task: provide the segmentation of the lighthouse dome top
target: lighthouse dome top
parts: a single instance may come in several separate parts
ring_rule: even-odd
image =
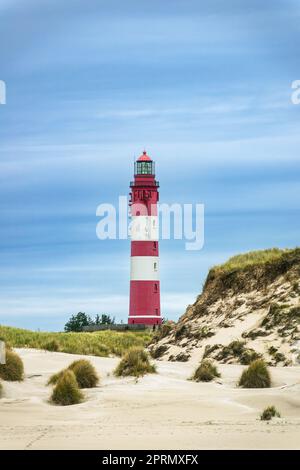
[[[142,155],[138,158],[138,161],[152,161],[152,160],[149,155],[148,156],[146,151],[143,151]]]
[[[145,176],[146,175],[154,177],[155,173],[155,164],[154,162],[149,155],[148,156],[145,150],[142,155],[139,157],[135,163],[135,175],[141,175]]]

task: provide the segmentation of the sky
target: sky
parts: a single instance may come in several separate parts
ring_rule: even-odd
[[[134,160],[145,149],[155,161],[157,177],[160,183],[160,201],[167,204],[202,203],[205,207],[205,244],[201,251],[185,251],[185,240],[162,240],[160,246],[162,316],[176,321],[200,293],[209,268],[235,254],[257,249],[299,246],[300,224],[300,106],[291,102],[291,83],[300,78],[300,0],[229,0],[225,1],[171,0],[109,0],[0,0],[0,79],[6,83],[7,103],[0,106],[0,323],[37,330],[61,331],[70,315],[82,311],[91,315],[107,313],[126,323],[128,312],[130,241],[126,240],[98,240],[96,208],[101,203],[116,204],[120,195],[128,195]]]

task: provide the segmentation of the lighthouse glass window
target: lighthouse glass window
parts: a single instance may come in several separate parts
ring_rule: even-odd
[[[152,174],[152,162],[137,162],[137,174]]]

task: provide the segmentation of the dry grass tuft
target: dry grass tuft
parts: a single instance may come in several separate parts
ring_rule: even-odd
[[[276,406],[270,406],[266,408],[265,408],[263,412],[260,417],[260,419],[264,421],[268,421],[272,419],[274,417],[281,417],[280,413],[279,412],[275,407]]]
[[[84,397],[78,386],[74,372],[69,370],[65,370],[59,379],[55,387],[51,396],[51,401],[57,405],[66,406],[80,403]]]
[[[192,377],[191,376],[191,380],[198,382],[202,381],[203,382],[207,382],[212,381],[215,377],[220,377],[220,373],[218,372],[217,368],[210,360],[206,359],[204,359],[195,371]]]
[[[22,360],[17,353],[9,349],[6,349],[6,364],[0,364],[0,378],[6,381],[22,381],[24,374],[24,368]]]
[[[62,377],[66,370],[71,370],[74,374],[79,388],[95,388],[99,381],[99,378],[96,371],[94,367],[88,360],[84,359],[73,361],[68,367],[51,376],[47,384],[48,385],[53,385],[57,384],[61,377]]]
[[[133,376],[137,377],[142,376],[148,373],[156,373],[156,367],[150,363],[148,353],[142,348],[135,347],[128,350],[123,357],[114,372],[115,376]]]
[[[89,361],[84,359],[79,360],[75,361],[67,368],[73,371],[75,375],[79,388],[94,388],[98,384],[99,380],[97,373],[93,365]]]
[[[239,382],[239,386],[246,388],[269,388],[271,385],[271,379],[269,371],[266,364],[261,358],[252,362],[247,369],[244,370],[240,378]]]

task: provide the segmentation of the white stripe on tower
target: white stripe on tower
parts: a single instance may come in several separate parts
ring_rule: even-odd
[[[143,318],[147,319],[149,318],[153,318],[157,319],[159,317],[156,315],[129,315],[129,318]]]
[[[159,262],[158,264],[159,258],[156,256],[131,256],[131,281],[159,281]]]
[[[157,241],[159,233],[158,216],[144,216],[140,215],[138,216],[133,216],[130,227],[130,235],[132,241]]]

